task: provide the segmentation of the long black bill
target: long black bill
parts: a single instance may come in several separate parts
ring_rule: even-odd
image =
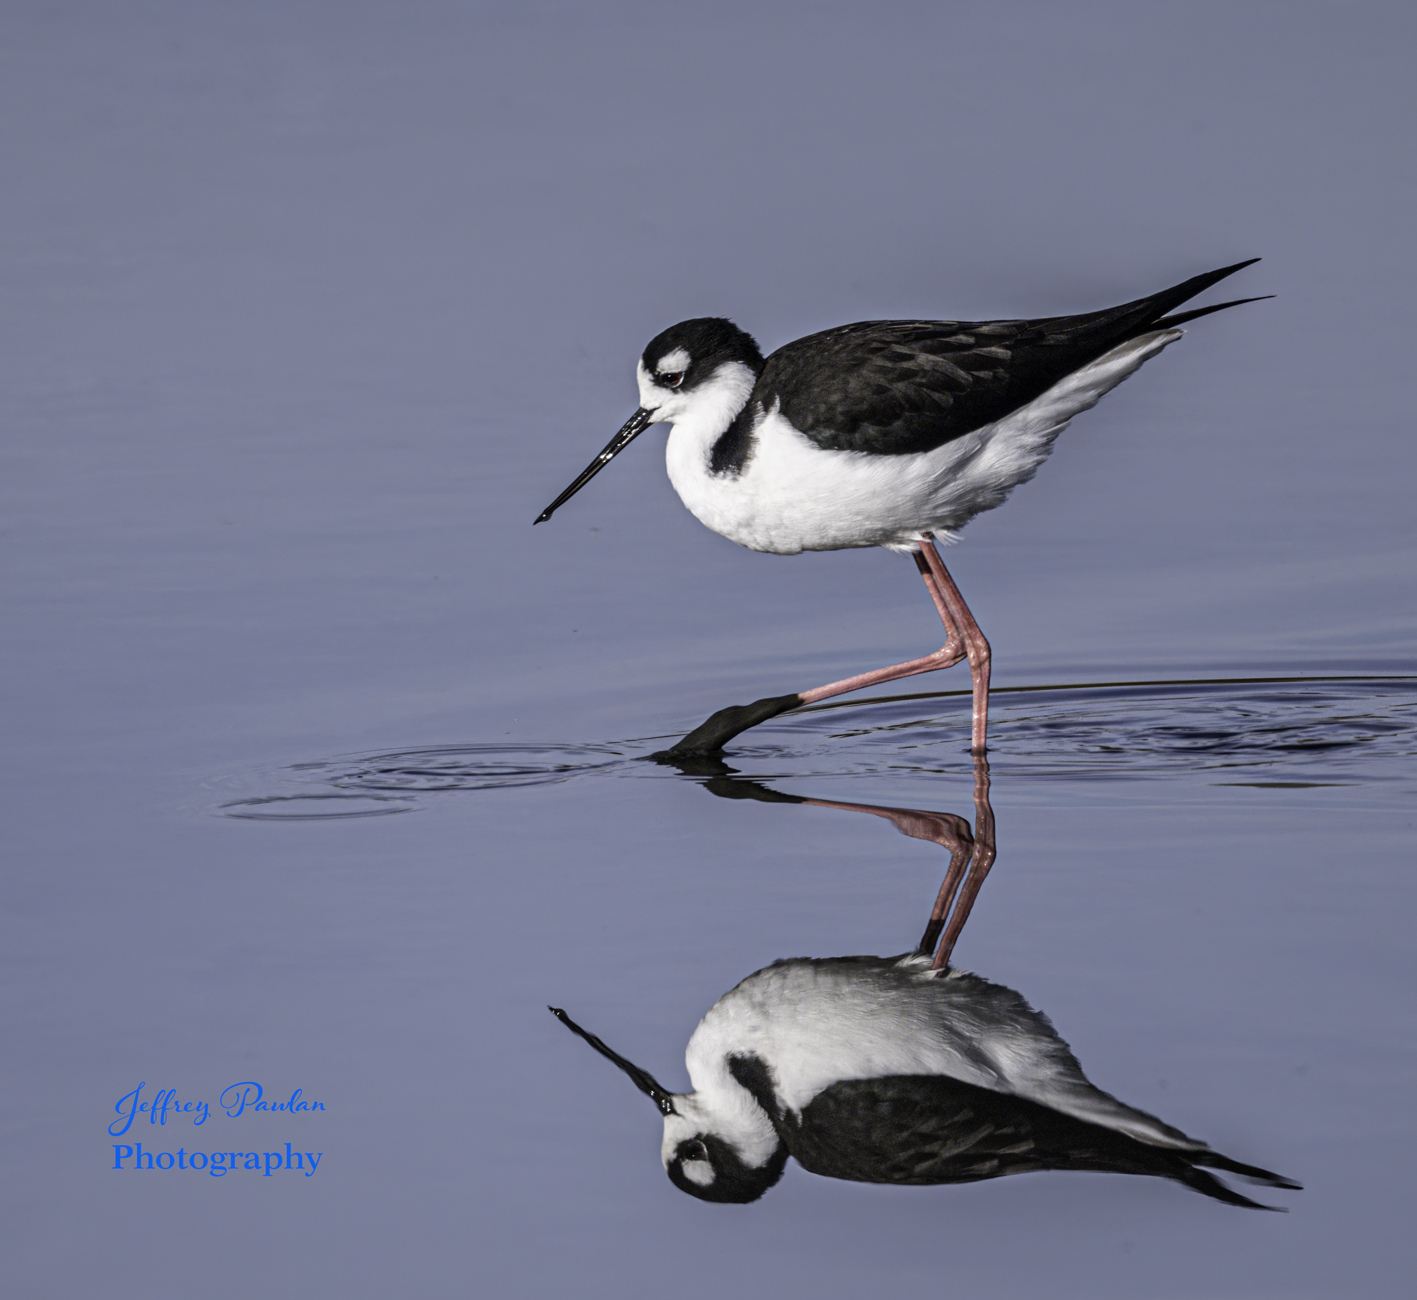
[[[534,525],[548,520],[558,508],[573,496],[654,420],[654,411],[641,408],[636,412],[584,471],[533,521]]]
[[[665,1116],[676,1114],[671,1095],[665,1090],[645,1071],[634,1065],[611,1049],[600,1039],[575,1023],[563,1009],[548,1007],[552,1014],[569,1029],[626,1073],[640,1090],[650,1097]]]

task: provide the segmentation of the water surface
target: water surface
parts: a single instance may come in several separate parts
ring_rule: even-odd
[[[808,1294],[828,1298],[942,1287],[985,1297],[1398,1296],[1410,1291],[1412,1122],[1413,443],[1408,425],[1411,174],[1398,165],[1412,102],[1406,6],[825,5],[287,4],[106,6],[9,5],[4,25],[4,525],[6,533],[6,1265],[14,1294],[63,1296]],[[1273,1216],[1216,1203],[1163,1180],[1048,1172],[942,1189],[870,1187],[790,1171],[770,1197],[747,1209],[697,1204],[664,1178],[651,1108],[544,1011],[557,1004],[676,1089],[688,1034],[715,997],[778,956],[903,953],[917,942],[950,855],[875,807],[975,818],[961,669],[901,694],[781,717],[734,744],[721,771],[677,772],[646,757],[719,707],[813,685],[934,648],[939,629],[911,564],[879,550],[786,558],[749,554],[702,530],[673,497],[652,432],[544,527],[529,522],[632,411],[637,351],[676,318],[727,313],[769,346],[856,318],[1033,316],[1097,308],[1259,252],[1238,293],[1280,296],[1209,319],[1072,427],[1040,474],[945,556],[996,650],[993,792],[999,851],[955,960],[1045,1009],[1099,1086],[1236,1156],[1303,1182]],[[114,1171],[114,1105],[137,1088],[197,1102],[246,1080],[325,1107],[149,1124],[146,1149],[321,1152],[317,1172]]]

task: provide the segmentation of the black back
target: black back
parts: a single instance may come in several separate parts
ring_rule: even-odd
[[[1038,1170],[1081,1170],[1162,1176],[1179,1181],[1208,1196],[1232,1204],[1268,1209],[1227,1187],[1196,1165],[1220,1167],[1274,1186],[1297,1186],[1280,1176],[1232,1161],[1209,1150],[1183,1151],[1153,1146],[1112,1130],[1065,1115],[1033,1102],[939,1076],[899,1076],[837,1083],[820,1092],[798,1116],[787,1115],[780,1130],[792,1156],[807,1170],[825,1176],[860,1182],[921,1185],[967,1182]]]
[[[1165,313],[1251,262],[1247,261],[1193,278],[1154,295],[1102,311],[1068,317],[980,322],[924,321],[868,321],[834,328],[787,344],[767,358],[747,410],[765,413],[776,401],[789,422],[822,449],[897,454],[926,452],[1000,419],[1039,396],[1058,381],[1131,338],[1237,304],[1228,303],[1168,318]],[[743,454],[736,446],[722,458],[727,469]]]

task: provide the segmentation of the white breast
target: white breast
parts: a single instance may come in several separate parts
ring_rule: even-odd
[[[906,549],[925,531],[946,534],[1003,501],[1014,487],[1032,477],[1071,418],[1091,405],[1183,333],[1167,329],[1133,339],[1059,382],[1038,398],[999,421],[923,454],[889,455],[822,450],[774,409],[756,427],[751,455],[739,474],[714,475],[708,470],[711,448],[728,424],[697,412],[674,423],[665,458],[670,479],[688,509],[709,528],[751,549],[782,554],[872,546]]]
[[[895,963],[879,959],[791,960],[755,973],[726,995],[705,1015],[686,1049],[686,1063],[696,1090],[722,1074],[724,1058],[735,1053],[756,1053],[773,1068],[780,1102],[799,1113],[817,1094],[838,1081],[908,1075],[940,1075],[998,1092],[1019,1096],[1157,1145],[1192,1148],[1198,1145],[1181,1132],[1093,1087],[1053,1026],[1015,991],[959,971],[940,977],[929,970],[929,958],[908,957]]]

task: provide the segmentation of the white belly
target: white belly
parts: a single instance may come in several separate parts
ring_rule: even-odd
[[[1183,1133],[1095,1088],[1045,1016],[1038,1013],[1015,991],[960,971],[941,977],[930,972],[929,959],[916,956],[893,961],[877,958],[793,959],[756,972],[719,1000],[702,1019],[686,1049],[686,1065],[696,1089],[716,1075],[723,1060],[735,1053],[754,1053],[772,1066],[779,1101],[798,1114],[821,1091],[839,1080],[918,1075],[943,1076],[998,1092],[1028,1098],[1053,1109],[1157,1145],[1192,1149],[1199,1145]]]
[[[1002,503],[1013,488],[1031,478],[1072,416],[1089,407],[1182,333],[1172,329],[1135,338],[1073,374],[1018,411],[927,453],[891,455],[822,450],[773,410],[755,430],[752,454],[738,475],[711,475],[708,454],[720,431],[685,421],[675,424],[667,444],[666,463],[671,482],[690,511],[709,528],[750,549],[782,554],[872,546],[907,549],[925,532],[950,533],[981,512]]]

